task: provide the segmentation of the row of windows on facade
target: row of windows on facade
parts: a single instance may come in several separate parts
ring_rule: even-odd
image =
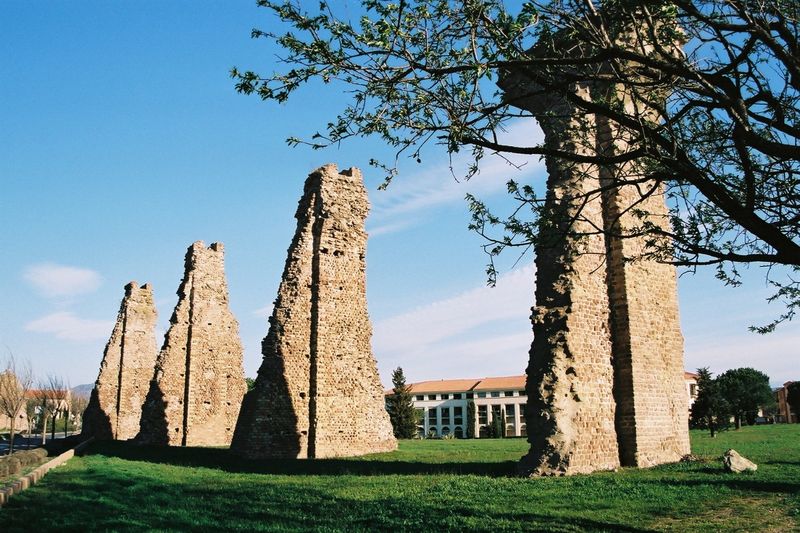
[[[490,406],[493,419],[502,415],[503,408],[505,411],[505,416],[507,423],[513,423],[515,418],[515,408],[519,405],[521,418],[524,418],[526,405],[524,404],[508,404],[504,405],[477,405],[477,424],[488,424],[489,420],[488,415]],[[457,425],[463,424],[464,414],[464,408],[461,406],[449,407],[428,408],[427,411],[429,425],[438,425],[437,420],[441,419],[441,424],[445,425],[449,425],[452,411],[453,419],[453,423]],[[425,409],[417,408],[419,414],[420,421]]]
[[[514,391],[491,391],[489,392],[483,391],[477,392],[455,393],[430,394],[426,395],[415,395],[415,401],[434,400],[441,400],[456,399],[456,400],[464,398],[468,399],[479,398],[485,398],[514,397]],[[525,396],[527,392],[523,391],[518,391],[518,396]]]
[[[505,431],[508,436],[514,436],[516,425],[516,407],[519,405],[520,427],[520,436],[525,436],[525,404],[490,405],[477,405],[477,425],[481,436],[485,436],[486,428],[490,423],[489,415],[491,411],[491,421],[505,415]],[[452,423],[456,426],[453,431],[457,439],[463,436],[464,410],[460,405],[455,407],[427,408],[427,433],[439,435],[438,427],[441,423],[441,436],[450,434],[451,416],[452,410]],[[416,409],[419,413],[419,420],[423,420],[425,409]],[[418,426],[420,435],[424,435],[426,430],[424,426]]]
[[[514,428],[516,427],[512,424],[508,424],[505,429],[505,437],[511,437],[518,436],[523,437],[527,436],[526,429],[526,424],[521,424],[520,432],[516,435]],[[446,426],[443,426],[440,433],[435,426],[428,429],[427,436],[443,437],[449,435],[450,435],[450,428]],[[452,432],[455,438],[464,438],[464,429],[460,426],[456,426]],[[488,426],[484,425],[479,428],[478,438],[484,438],[488,436]],[[420,426],[418,429],[418,437],[425,437],[426,435],[424,428]]]

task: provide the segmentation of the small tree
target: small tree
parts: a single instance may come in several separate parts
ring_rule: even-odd
[[[775,402],[769,382],[769,377],[765,374],[752,368],[739,368],[726,371],[717,377],[717,381],[720,393],[730,406],[735,422],[735,426],[737,430],[741,428],[742,422],[749,414],[755,413],[763,406],[770,406]]]
[[[27,398],[25,404],[25,410],[27,422],[27,432],[28,446],[30,446],[30,442],[32,430],[36,428],[39,421],[38,419],[40,410],[38,400],[35,398]]]
[[[47,419],[50,418],[52,422],[51,434],[51,438],[55,440],[56,420],[63,409],[66,402],[67,394],[64,381],[60,377],[50,374],[45,381],[41,382],[36,394],[38,401],[43,413],[42,443],[46,444]]]
[[[492,438],[505,438],[505,409],[501,406],[500,410],[494,414],[491,423],[487,428],[489,436]]]
[[[72,398],[72,411],[75,418],[74,428],[76,432],[80,432],[81,428],[82,418],[84,412],[88,404],[89,399],[85,396],[79,395]]]
[[[701,368],[697,370],[698,376],[697,382],[698,388],[698,394],[691,408],[691,425],[696,428],[709,429],[712,438],[716,437],[717,431],[728,426],[730,415],[730,407],[728,403],[719,391],[718,383],[712,377],[708,368]]]
[[[465,438],[474,438],[476,433],[476,429],[477,409],[475,404],[472,400],[467,403],[467,425],[466,434]]]
[[[0,372],[0,414],[7,416],[10,422],[9,454],[13,453],[13,448],[17,418],[25,405],[26,396],[33,383],[33,371],[27,362],[18,361],[11,353],[7,358]]]
[[[69,381],[62,382],[63,387],[62,391],[63,393],[61,405],[62,409],[61,414],[64,420],[64,438],[67,438],[70,421],[70,416],[72,412],[72,400],[71,395],[69,391],[69,383]]]
[[[394,391],[387,399],[387,408],[393,428],[394,434],[396,438],[409,439],[414,437],[417,431],[416,422],[416,415],[412,399],[411,388],[406,384],[404,374],[402,368],[398,367],[392,372],[392,382],[394,387]]]
[[[791,422],[791,411],[795,412],[797,420],[797,423],[800,423],[800,382],[792,382],[787,385],[787,393],[786,400],[790,407],[789,419],[786,421]]]

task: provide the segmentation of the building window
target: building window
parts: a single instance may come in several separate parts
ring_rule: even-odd
[[[442,436],[445,436],[449,434],[450,432],[450,431],[449,427],[443,427],[441,431]]]
[[[453,396],[453,399],[460,399],[462,398],[462,394],[460,393],[455,393],[451,396]]]
[[[496,398],[500,397],[500,392],[498,391],[492,391],[490,394],[492,398]]]
[[[514,395],[513,391],[504,391],[504,393],[503,393],[505,397],[513,397]]]
[[[441,394],[441,398],[442,400],[446,400],[449,399],[450,395],[446,393],[445,394]]]
[[[437,424],[436,409],[432,409],[434,408],[428,410],[428,425],[430,426],[434,426]]]
[[[691,384],[689,385],[690,397],[694,398],[697,394],[697,385],[695,384]]]
[[[509,424],[514,424],[515,420],[515,405],[513,404],[508,404],[505,406],[506,418],[506,423]]]
[[[466,394],[466,398],[469,399],[473,399],[474,397],[474,393],[472,392],[467,392]]]
[[[520,414],[520,418],[524,423],[525,418],[526,408],[526,404],[519,404]]]
[[[460,438],[459,439],[464,437],[462,427],[458,426],[457,426],[454,431],[454,434],[456,438]]]
[[[438,436],[438,432],[436,427],[430,427],[428,431],[428,436],[431,437],[436,437]]]
[[[429,395],[428,396],[428,400],[436,400],[436,394],[431,394]]]
[[[445,407],[441,408],[441,422],[443,425],[448,424],[450,424],[450,408],[448,407]]]
[[[527,396],[527,394],[525,390],[520,390],[519,392],[518,390],[518,395],[521,396]]]
[[[478,408],[478,423],[480,424],[484,424],[484,425],[488,423],[488,417],[487,406],[485,405],[479,405]]]
[[[478,398],[486,398],[486,392],[478,392],[477,395]]]
[[[457,406],[453,408],[454,424],[459,425],[463,424],[463,409],[461,406]]]
[[[416,401],[424,401],[425,398],[424,395],[416,395],[415,397]]]

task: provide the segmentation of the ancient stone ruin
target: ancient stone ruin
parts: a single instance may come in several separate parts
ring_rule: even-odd
[[[263,360],[254,389],[245,397],[231,449],[248,458],[281,457],[316,458],[357,455],[395,450],[396,442],[384,403],[384,396],[370,344],[372,330],[367,311],[365,280],[365,253],[367,236],[363,226],[369,207],[360,171],[354,168],[339,173],[335,165],[327,165],[308,175],[296,215],[298,226],[289,250],[268,333],[262,344]]]
[[[604,166],[547,158],[548,186],[546,205],[556,223],[543,229],[536,251],[536,305],[532,316],[534,335],[527,372],[527,429],[531,450],[520,462],[521,473],[539,475],[584,473],[626,466],[647,466],[676,461],[689,452],[687,399],[683,379],[683,344],[678,315],[676,268],[650,260],[629,261],[643,252],[646,237],[621,237],[645,223],[664,225],[668,220],[662,189],[649,182],[607,188],[614,178],[643,178],[642,171],[634,165]],[[625,135],[601,119],[583,114],[565,98],[541,92],[532,83],[508,77],[501,82],[512,104],[532,112],[545,132],[545,145],[583,155],[618,153],[626,148]],[[602,98],[613,88],[596,83],[577,85],[574,89],[579,96]],[[582,206],[575,199],[587,200]]]
[[[142,411],[140,432],[136,440],[142,443],[189,446],[222,446],[230,443],[243,396],[246,390],[242,360],[243,354],[238,332],[238,324],[228,306],[228,289],[224,271],[224,252],[222,243],[216,243],[206,248],[202,242],[195,242],[187,251],[185,262],[185,275],[177,293],[179,298],[163,346],[156,362],[146,401]]]
[[[138,432],[143,402],[147,393],[157,354],[155,331],[157,316],[151,288],[147,283],[139,287],[135,281],[125,285],[125,295],[122,300],[116,323],[105,349],[98,377],[83,417],[82,434],[100,439],[111,439],[126,440],[134,437]]]

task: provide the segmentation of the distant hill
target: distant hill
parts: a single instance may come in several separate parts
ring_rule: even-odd
[[[72,396],[77,396],[89,398],[94,385],[95,384],[92,383],[88,384],[84,384],[76,386],[71,389]]]

